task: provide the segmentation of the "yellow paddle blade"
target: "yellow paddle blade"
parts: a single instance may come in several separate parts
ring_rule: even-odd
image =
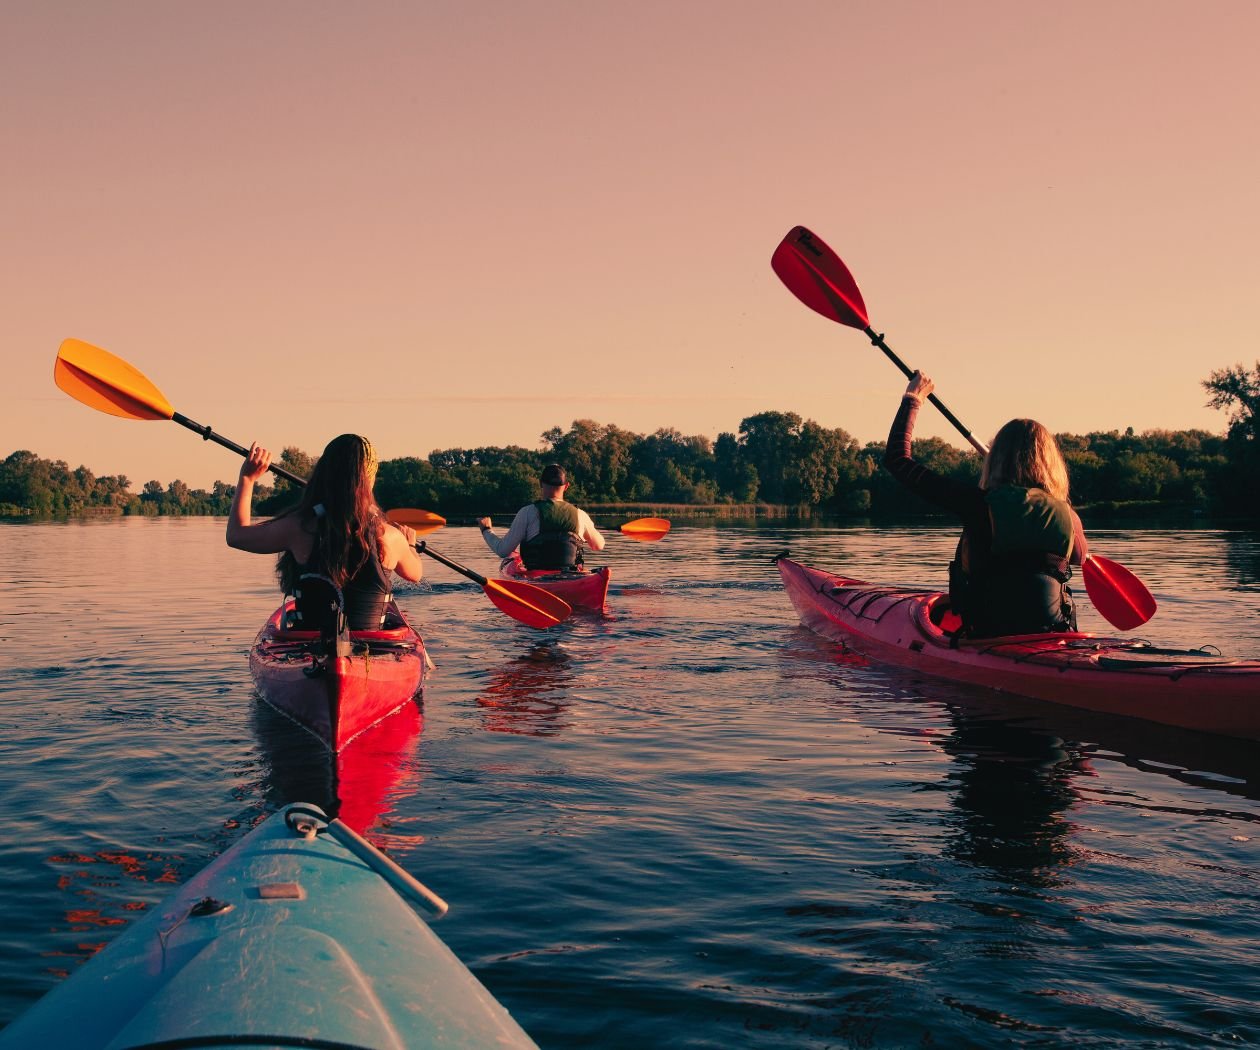
[[[76,339],[66,339],[61,343],[54,369],[54,379],[58,387],[75,399],[99,411],[124,418],[143,420],[170,420],[175,411],[162,393],[140,372],[127,362],[100,348]]]
[[[620,528],[621,533],[632,540],[647,542],[655,541],[664,537],[670,531],[671,521],[663,518],[645,517],[623,524]]]
[[[439,515],[427,510],[411,508],[398,508],[386,512],[387,520],[395,524],[409,526],[419,535],[427,535],[445,526],[446,520]]]

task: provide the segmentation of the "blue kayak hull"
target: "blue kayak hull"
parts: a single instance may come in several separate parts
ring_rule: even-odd
[[[119,1050],[153,1046],[300,1046],[400,1050],[413,1048],[534,1047],[533,1041],[417,914],[399,890],[422,902],[427,891],[342,824],[327,824],[315,807],[292,806],[268,819],[119,937],[0,1033],[0,1047]],[[446,907],[429,893],[427,907],[440,913]]]

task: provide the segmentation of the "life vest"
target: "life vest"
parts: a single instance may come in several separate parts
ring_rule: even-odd
[[[578,534],[579,514],[577,508],[565,502],[553,500],[538,500],[533,505],[537,508],[540,522],[540,531],[537,535],[523,542],[520,546],[521,559],[528,570],[572,570],[583,564],[581,540]]]
[[[1067,584],[1071,577],[1070,559],[1074,543],[1074,515],[1070,505],[1038,489],[1004,484],[985,491],[990,526],[989,537],[979,537],[965,529],[955,562],[950,565],[951,606],[963,619],[963,633],[975,637],[1076,630],[1075,607]]]
[[[390,576],[381,563],[374,543],[365,561],[341,590],[343,613],[350,630],[378,630],[383,624],[392,593]],[[303,629],[322,630],[330,614],[329,599],[326,589],[314,587],[303,588],[302,581],[309,579],[326,581],[331,585],[317,547],[309,562],[300,567],[301,578],[294,594],[297,626]]]

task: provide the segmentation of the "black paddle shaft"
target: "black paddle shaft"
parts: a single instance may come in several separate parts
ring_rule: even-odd
[[[244,458],[249,455],[249,449],[242,446],[214,432],[210,426],[199,424],[178,412],[174,412],[171,417],[173,421],[197,433],[205,440],[212,441],[236,453]],[[306,485],[306,479],[296,475],[277,464],[273,463],[269,468],[272,473],[302,487]]]
[[[487,578],[478,573],[447,558],[433,549],[423,540],[414,545],[417,552],[428,555],[449,568],[477,583],[484,588],[488,583]]]
[[[986,456],[989,450],[974,437],[967,427],[932,392],[927,398],[967,440],[980,455]],[[903,373],[910,380],[915,374],[886,343],[882,333],[877,333],[868,325],[861,330],[866,334],[873,344],[882,350],[885,354]]]

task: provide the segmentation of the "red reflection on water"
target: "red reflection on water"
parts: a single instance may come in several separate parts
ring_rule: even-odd
[[[58,891],[71,893],[81,899],[80,906],[68,908],[64,914],[65,927],[75,934],[127,925],[135,913],[147,910],[150,902],[134,899],[114,900],[108,891],[125,884],[126,880],[143,883],[180,882],[178,864],[182,858],[154,854],[139,856],[116,850],[102,850],[94,854],[68,853],[48,857],[48,864],[73,865],[75,869],[57,875],[56,884]],[[86,961],[108,942],[79,942],[73,951],[58,951],[43,953],[46,957],[60,957]],[[49,967],[46,971],[61,978],[69,972],[59,967]]]
[[[385,820],[398,802],[418,791],[421,775],[416,753],[418,739],[423,729],[423,715],[418,703],[410,703],[360,735],[335,756],[308,732],[259,701],[255,710],[254,726],[264,758],[265,791],[273,808],[296,802],[314,803],[372,840],[371,828]]]
[[[421,776],[415,753],[416,745],[423,728],[423,716],[418,704],[410,704],[365,732],[338,755],[335,782],[340,805],[338,816],[351,828],[364,834],[393,809],[400,800],[415,794],[419,787]]]
[[[866,667],[871,666],[871,662],[866,656],[840,645],[832,654],[832,662],[838,665],[857,667]]]
[[[92,926],[103,927],[125,925],[126,919],[105,916],[99,909],[72,909],[65,914],[71,929],[77,932],[84,932]]]
[[[488,684],[476,702],[482,713],[482,725],[487,731],[535,736],[548,736],[560,733],[570,725],[566,718],[569,692],[573,679],[569,655],[550,643],[536,643],[523,655],[512,660],[493,673]]]

